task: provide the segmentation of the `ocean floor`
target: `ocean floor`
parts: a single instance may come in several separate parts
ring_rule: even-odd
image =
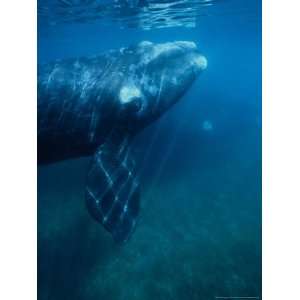
[[[226,157],[211,165],[204,153],[201,160],[195,159],[180,161],[175,150],[168,160],[159,176],[150,176],[143,179],[141,216],[136,231],[129,242],[122,246],[116,245],[109,234],[99,225],[91,219],[85,208],[84,197],[84,182],[89,159],[65,162],[38,168],[38,300],[45,300],[95,300],[103,299],[110,300],[172,300],[207,300],[219,297],[261,297],[261,211],[260,170],[258,161],[246,151],[248,145],[244,145],[244,152],[233,153],[231,158]]]

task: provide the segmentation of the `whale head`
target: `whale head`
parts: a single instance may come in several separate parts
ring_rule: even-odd
[[[207,60],[197,49],[196,44],[192,42],[180,41],[157,44],[145,41],[135,46],[121,50],[123,54],[129,62],[126,74],[119,88],[118,100],[123,110],[127,112],[127,120],[132,123],[135,128],[139,128],[144,127],[158,118],[181,98],[197,77],[207,66]]]

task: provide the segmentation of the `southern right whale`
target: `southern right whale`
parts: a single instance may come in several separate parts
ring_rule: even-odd
[[[86,183],[86,204],[91,216],[108,230],[116,241],[123,242],[129,238],[135,227],[140,209],[140,190],[134,160],[131,156],[129,144],[135,135],[149,124],[154,121],[180,99],[207,64],[205,57],[200,54],[194,42],[180,41],[158,44],[145,41],[136,45],[108,52],[97,56],[60,60],[38,66],[38,164],[44,164],[82,156],[92,156]]]

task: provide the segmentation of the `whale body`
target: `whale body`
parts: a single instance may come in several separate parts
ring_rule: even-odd
[[[87,178],[85,195],[87,208],[92,217],[103,225],[112,235],[117,242],[124,242],[130,237],[136,226],[140,207],[140,189],[134,160],[130,153],[130,142],[138,132],[157,119],[183,96],[196,78],[207,65],[205,57],[201,55],[193,42],[180,41],[158,44],[145,41],[136,45],[111,51],[97,56],[60,60],[38,66],[38,164],[46,164],[77,157],[92,156]]]

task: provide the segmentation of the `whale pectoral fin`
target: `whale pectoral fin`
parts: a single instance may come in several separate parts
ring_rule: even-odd
[[[86,194],[86,204],[89,212],[94,219],[99,222],[112,234],[115,241],[120,242],[126,242],[134,230],[136,225],[140,206],[140,197],[139,184],[136,178],[134,162],[129,153],[128,143],[122,144],[119,149],[106,144],[99,147],[93,158],[87,177]]]

